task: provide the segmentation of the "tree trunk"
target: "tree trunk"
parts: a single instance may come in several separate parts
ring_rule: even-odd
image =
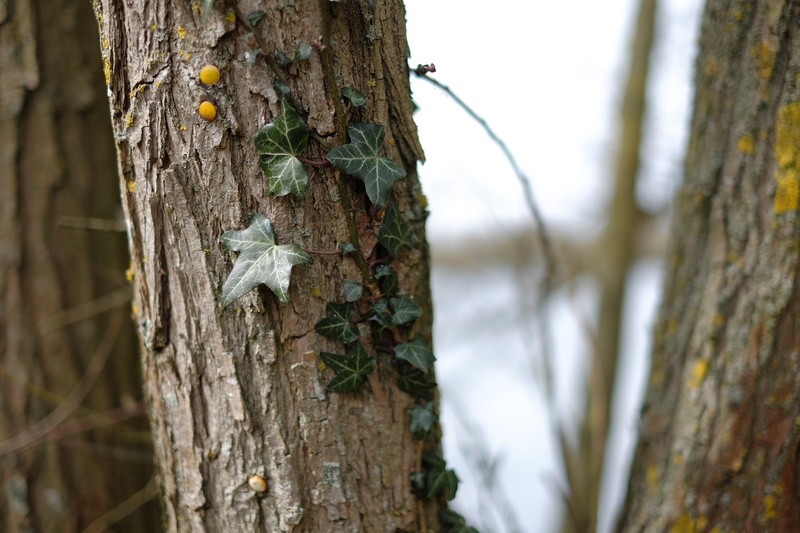
[[[622,527],[629,531],[800,531],[800,486],[798,456],[800,449],[800,309],[798,203],[800,196],[800,1],[792,0],[741,2],[709,0],[703,19],[697,68],[697,88],[684,183],[677,199],[664,300],[655,332],[652,368]]]
[[[97,46],[97,29],[89,4],[64,0],[0,2],[0,169],[0,416],[0,531],[81,531],[144,486],[151,475],[149,439],[139,403],[141,385],[133,327],[124,319],[131,294],[123,274],[128,262],[123,233],[92,230],[97,226],[113,224],[119,213],[118,189],[112,178],[116,165]],[[122,524],[132,529],[146,529],[158,523],[158,510],[154,505]],[[137,416],[140,421],[124,427],[114,423]]]
[[[415,172],[415,162],[423,157],[411,116],[403,6],[400,1],[203,2],[163,4],[102,0],[95,2],[108,83],[135,278],[134,305],[142,347],[143,369],[168,530],[251,531],[439,531],[440,499],[418,499],[412,495],[409,473],[420,469],[422,451],[439,448],[435,430],[424,445],[410,434],[407,411],[417,401],[397,388],[391,357],[367,343],[378,364],[361,393],[326,392],[332,374],[319,360],[320,351],[342,353],[342,345],[319,336],[314,327],[329,302],[342,302],[343,281],[353,278],[374,289],[370,262],[382,260],[377,234],[384,211],[370,206],[361,183],[327,166],[306,165],[310,180],[305,198],[269,195],[253,139],[256,131],[282,113],[275,85],[288,88],[289,98],[314,135],[304,156],[319,162],[330,147],[345,144],[347,120],[385,125],[387,156],[402,164],[409,176],[395,185],[391,202],[413,229],[417,245],[392,262],[401,286],[425,311],[410,332],[430,340],[431,321],[424,201]],[[335,251],[337,243],[350,242],[359,249],[348,256],[315,254],[312,265],[294,267],[287,305],[262,286],[227,307],[220,307],[220,288],[237,257],[218,243],[223,231],[242,229],[256,212],[270,218],[279,244],[297,243],[307,251]],[[348,85],[367,95],[366,107],[344,109],[341,90]],[[220,83],[208,86],[197,78],[205,64],[217,65],[223,76]],[[201,100],[214,103],[217,117],[207,123],[197,115]],[[247,481],[254,474],[267,481],[267,492],[255,493]],[[367,323],[359,324],[362,338],[370,336]],[[264,18],[247,18],[260,9]]]

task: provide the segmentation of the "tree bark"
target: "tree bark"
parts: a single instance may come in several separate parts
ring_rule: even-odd
[[[332,374],[320,366],[319,351],[342,353],[343,347],[316,334],[313,325],[324,316],[326,302],[342,301],[342,283],[348,279],[365,281],[365,263],[333,255],[315,255],[313,265],[294,267],[287,305],[261,286],[225,309],[219,307],[220,288],[236,257],[217,243],[223,231],[243,228],[255,212],[270,218],[279,244],[297,243],[306,250],[334,250],[338,243],[356,241],[367,260],[375,260],[381,212],[370,206],[360,183],[325,166],[308,168],[310,184],[305,199],[269,196],[252,137],[280,113],[274,81],[289,86],[292,102],[316,136],[306,156],[322,161],[326,147],[346,143],[342,87],[357,87],[369,100],[364,108],[352,110],[354,120],[385,125],[387,155],[406,168],[409,177],[395,184],[392,201],[413,228],[419,245],[392,262],[403,288],[425,311],[411,332],[430,339],[431,318],[424,230],[425,208],[414,166],[423,155],[411,116],[403,6],[401,2],[301,0],[290,2],[177,3],[96,1],[112,117],[120,160],[121,184],[136,278],[134,300],[166,522],[168,530],[246,531],[436,531],[441,501],[413,497],[408,473],[418,470],[423,446],[409,433],[407,410],[416,401],[395,386],[395,373],[387,355],[377,353],[377,368],[360,394],[337,394],[324,390]],[[291,58],[300,43],[315,43],[310,57],[281,67],[274,59],[279,51]],[[198,81],[198,71],[207,63],[222,70],[222,82],[209,88]],[[196,113],[201,99],[216,103],[217,119],[206,123]],[[247,484],[252,474],[265,478],[268,490],[258,495]],[[246,17],[258,9],[265,13],[254,29]],[[424,447],[437,448],[435,435]]]
[[[655,332],[651,373],[622,526],[627,531],[800,531],[800,487],[798,457],[800,450],[800,337],[797,332],[800,309],[798,206],[800,181],[800,4],[797,0],[742,2],[710,0],[704,13],[697,66],[697,88],[683,185],[676,202],[664,300]]]
[[[97,48],[97,29],[89,4],[61,0],[0,2],[0,196],[0,442],[0,531],[81,531],[146,484],[152,470],[148,434],[139,409],[141,382],[133,327],[124,319],[131,294],[123,274],[127,264],[124,236],[119,232],[96,231],[89,228],[115,221],[119,213],[118,191],[113,179],[116,164]],[[122,525],[135,529],[148,528],[158,521],[157,507],[151,506]],[[113,424],[138,415],[139,426]],[[130,441],[145,435],[144,443]]]

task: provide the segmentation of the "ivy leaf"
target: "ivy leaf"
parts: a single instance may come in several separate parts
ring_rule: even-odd
[[[392,316],[392,323],[399,326],[409,324],[416,320],[422,313],[422,311],[418,305],[408,296],[404,294],[390,300],[390,304],[395,313]]]
[[[348,242],[341,242],[337,244],[337,248],[341,251],[341,253],[346,255],[355,252],[356,250],[355,246],[352,243]]]
[[[300,61],[305,60],[309,58],[313,50],[311,45],[305,42],[301,42],[295,52],[294,56],[295,60]]]
[[[398,363],[398,377],[397,384],[400,389],[410,395],[426,399],[430,399],[431,395],[430,389],[436,388],[436,383],[428,381],[426,374],[422,371],[404,362]]]
[[[437,418],[431,401],[424,406],[416,405],[407,410],[411,420],[410,429],[414,437],[421,440],[429,433],[435,423]]]
[[[315,325],[315,330],[322,335],[328,338],[342,342],[346,344],[350,344],[358,339],[358,330],[355,324],[351,323],[350,319],[353,309],[352,304],[348,303],[341,304],[333,302],[328,302],[326,306],[326,317],[321,319]]]
[[[382,206],[386,201],[394,183],[406,176],[406,171],[390,159],[378,156],[382,149],[385,135],[383,126],[375,124],[352,123],[348,125],[348,131],[351,143],[331,149],[326,156],[331,163],[345,172],[360,179],[365,183],[368,196],[374,205]]]
[[[361,298],[363,291],[363,287],[360,283],[355,280],[346,280],[343,285],[342,290],[344,297],[347,302],[354,302]]]
[[[430,370],[435,359],[433,353],[426,345],[424,340],[418,337],[409,343],[399,344],[394,347],[394,352],[397,358],[406,361],[421,371],[427,374]]]
[[[260,166],[269,179],[268,193],[283,196],[291,193],[303,198],[308,184],[308,177],[302,163],[295,157],[303,152],[307,146],[309,135],[308,129],[302,119],[288,103],[281,101],[282,113],[272,122],[263,127],[255,136],[255,145],[260,154]]]
[[[445,465],[436,465],[431,468],[428,473],[426,479],[427,497],[431,498],[444,491],[447,499],[449,501],[454,499],[459,485],[459,479],[453,469],[445,469]]]
[[[393,269],[388,265],[380,265],[376,268],[375,277],[379,281],[381,290],[384,294],[391,296],[397,293],[399,286],[399,284],[397,276]]]
[[[401,253],[403,246],[410,246],[413,236],[410,226],[404,221],[397,211],[394,206],[390,206],[386,213],[385,217],[378,236],[379,241],[389,252],[393,257],[397,257]]]
[[[392,324],[387,300],[382,298],[373,303],[368,320],[376,324],[378,332],[379,331],[390,328]]]
[[[258,10],[259,11],[254,11],[248,14],[247,18],[252,27],[256,27],[261,20],[266,14],[264,11]]]
[[[320,356],[327,366],[331,368],[336,374],[334,378],[328,385],[328,389],[335,392],[356,392],[361,388],[366,380],[366,376],[374,369],[374,359],[369,356],[360,342],[355,344],[347,355],[343,355],[321,352]]]
[[[440,518],[443,525],[447,526],[446,533],[478,533],[478,530],[473,527],[467,525],[466,519],[458,513],[449,509],[447,509],[440,512]]]
[[[263,215],[256,213],[247,229],[226,231],[220,238],[220,242],[229,250],[240,252],[232,270],[222,287],[221,304],[224,307],[247,293],[260,284],[265,284],[284,303],[288,303],[288,290],[290,282],[291,270],[294,265],[311,263],[311,257],[296,244],[284,245],[276,245],[274,233],[269,219]]]
[[[426,493],[426,476],[425,472],[416,471],[409,474],[409,478],[411,485],[411,493],[419,497],[424,497]]]
[[[344,87],[342,90],[342,95],[349,100],[354,107],[360,107],[365,105],[367,101],[365,95],[356,89],[352,87]]]

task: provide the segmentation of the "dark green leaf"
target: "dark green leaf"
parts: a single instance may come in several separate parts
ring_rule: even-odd
[[[248,14],[247,18],[251,26],[255,27],[261,20],[266,14],[264,11],[258,10],[259,11],[254,11]]]
[[[410,226],[405,222],[397,211],[394,206],[390,206],[386,213],[383,223],[379,232],[379,241],[389,252],[394,257],[398,256],[401,252],[404,246],[410,246],[413,236]]]
[[[408,296],[404,294],[390,300],[390,304],[394,312],[392,316],[392,323],[395,325],[406,325],[411,323],[421,316],[422,311],[416,303]]]
[[[336,373],[335,377],[328,385],[328,389],[337,392],[354,392],[360,390],[366,380],[366,376],[374,369],[374,359],[369,356],[362,344],[358,341],[346,355],[342,355],[322,352],[320,356],[324,363]]]
[[[425,472],[411,472],[409,475],[411,486],[412,495],[413,494],[419,497],[424,497],[426,493],[426,476]]]
[[[388,296],[392,296],[397,293],[399,286],[397,276],[393,269],[388,265],[379,265],[376,269],[375,276],[379,281],[381,291]]]
[[[290,87],[285,83],[276,78],[273,82],[273,87],[278,96],[288,96],[291,91]]]
[[[263,127],[255,136],[255,145],[260,155],[260,166],[269,179],[269,186],[268,193],[281,196],[291,193],[300,197],[304,196],[308,183],[308,177],[302,164],[296,157],[306,148],[309,136],[308,130],[302,119],[290,105],[284,101],[281,103],[282,113],[271,123]]]
[[[354,123],[347,125],[351,143],[337,147],[329,151],[326,157],[334,165],[349,174],[355,176],[364,181],[368,197],[377,206],[382,206],[387,199],[395,182],[405,177],[406,171],[390,159],[378,156],[382,150],[385,133],[382,125]]]
[[[342,242],[337,244],[337,246],[342,253],[346,255],[355,252],[356,250],[355,246],[352,243],[348,242]]]
[[[403,344],[399,344],[394,347],[394,352],[397,358],[406,361],[423,372],[428,373],[431,368],[435,358],[431,350],[426,346],[425,341],[421,338],[417,338],[409,343]]]
[[[296,51],[295,52],[294,57],[296,61],[301,61],[305,60],[309,58],[311,54],[313,49],[312,49],[311,45],[305,42],[301,42]]]
[[[397,384],[399,388],[410,395],[429,400],[432,396],[430,390],[436,387],[436,383],[429,381],[425,373],[409,364],[402,361],[398,361],[398,377]]]
[[[361,284],[355,280],[346,280],[343,285],[342,291],[346,301],[349,302],[354,302],[361,298],[363,292],[363,288]]]
[[[374,323],[377,327],[378,331],[392,327],[391,326],[391,315],[388,308],[388,302],[382,298],[373,303],[368,320]]]
[[[321,319],[315,325],[315,330],[322,335],[328,338],[349,344],[357,340],[358,336],[358,330],[355,324],[351,323],[350,319],[353,309],[352,304],[348,303],[341,304],[333,302],[328,302],[326,306],[326,317]]]
[[[450,509],[446,509],[439,513],[442,524],[446,526],[445,533],[479,533],[477,529],[467,525],[466,519],[458,513]]]
[[[364,94],[354,88],[350,87],[343,87],[342,92],[343,96],[349,100],[354,107],[360,107],[366,104],[367,100]]]
[[[266,284],[283,304],[288,302],[288,291],[292,266],[311,263],[311,257],[296,244],[284,245],[276,245],[274,233],[269,220],[264,215],[256,214],[247,229],[226,231],[220,238],[220,242],[229,250],[240,252],[232,270],[222,288],[221,303],[223,307],[228,305],[260,284]]]
[[[454,470],[435,467],[428,472],[426,480],[427,497],[431,498],[444,491],[448,501],[454,499],[458,488],[459,480]]]
[[[433,404],[430,402],[424,406],[416,405],[410,408],[408,412],[411,420],[410,429],[415,438],[422,439],[430,432],[437,419],[435,412],[433,410]]]
[[[289,65],[293,62],[291,58],[289,58],[283,51],[279,51],[275,53],[275,58],[279,65],[285,67]]]

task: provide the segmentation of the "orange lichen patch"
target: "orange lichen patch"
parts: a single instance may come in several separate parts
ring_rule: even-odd
[[[740,137],[737,143],[737,150],[742,153],[748,155],[753,155],[755,152],[755,142],[753,136],[749,134],[747,134]]]
[[[215,105],[208,101],[202,101],[198,108],[198,113],[200,117],[207,121],[212,121],[216,118],[217,114],[217,110]]]
[[[695,363],[692,368],[691,375],[687,381],[687,385],[691,388],[695,388],[699,387],[702,383],[707,374],[709,367],[709,362],[706,360],[700,360]]]
[[[221,74],[219,70],[216,66],[211,64],[207,64],[199,70],[199,77],[202,83],[206,85],[213,85],[217,84],[220,80]]]
[[[762,40],[753,48],[752,54],[755,60],[758,73],[763,79],[768,79],[772,76],[776,52],[775,46],[770,41]]]
[[[127,189],[129,193],[131,193],[135,192],[136,188],[136,184],[135,181],[130,181],[128,182],[127,183]]]

